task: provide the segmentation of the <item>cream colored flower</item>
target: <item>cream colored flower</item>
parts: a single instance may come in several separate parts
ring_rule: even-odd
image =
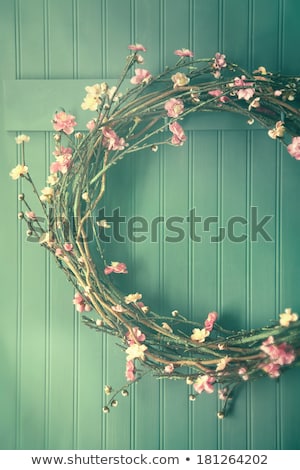
[[[173,333],[173,331],[171,327],[165,322],[163,322],[162,325],[163,328],[171,333]]]
[[[14,180],[20,179],[18,178],[21,176],[23,176],[28,173],[28,167],[24,165],[19,164],[14,168],[13,168],[9,174],[12,178]]]
[[[173,88],[176,88],[184,86],[188,84],[190,80],[184,73],[178,72],[171,77],[171,78],[173,82],[174,83]]]
[[[40,199],[42,202],[51,203],[54,195],[54,189],[50,187],[46,187],[41,190],[42,196],[41,194]]]
[[[88,192],[86,192],[82,193],[82,196],[81,196],[84,201],[88,202],[90,201]]]
[[[279,122],[276,122],[275,128],[272,129],[268,131],[268,135],[273,139],[276,139],[277,137],[281,138],[284,136],[285,130],[284,123],[281,121],[277,121]]]
[[[59,178],[57,174],[58,173],[54,173],[50,175],[49,175],[47,179],[47,183],[51,186],[53,186],[57,184],[59,180]]]
[[[136,294],[130,294],[124,297],[125,303],[128,304],[138,302],[136,301],[141,300],[142,296],[142,294],[138,293],[134,293]]]
[[[227,364],[231,361],[231,358],[229,356],[225,356],[225,357],[221,359],[219,363],[217,365],[216,370],[217,372],[222,371],[226,368]]]
[[[280,325],[283,326],[288,327],[291,322],[294,322],[298,320],[298,314],[294,313],[292,313],[292,309],[290,308],[286,308],[284,313],[280,314]]]
[[[87,110],[96,111],[98,107],[98,106],[101,102],[101,101],[98,95],[88,94],[87,94],[82,104],[81,103],[81,107],[83,110]]]
[[[24,143],[22,142],[26,143],[30,141],[30,137],[24,134],[22,134],[15,137],[15,140],[18,145]]]
[[[201,343],[205,341],[205,338],[209,336],[210,334],[211,333],[204,328],[203,329],[195,328],[194,330],[193,328],[193,333],[191,336],[191,340],[194,341]]]
[[[126,350],[127,357],[127,361],[130,361],[134,359],[139,359],[144,360],[145,358],[144,353],[148,348],[143,344],[134,343],[129,347]]]
[[[248,108],[249,112],[252,108],[256,108],[260,107],[260,97],[257,97],[249,104]]]

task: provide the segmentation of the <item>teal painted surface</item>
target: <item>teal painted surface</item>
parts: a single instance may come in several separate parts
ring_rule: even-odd
[[[217,395],[199,397],[195,404],[187,401],[188,389],[184,383],[160,382],[147,378],[132,390],[130,397],[108,416],[102,414],[103,387],[107,382],[118,388],[123,382],[124,358],[112,339],[103,337],[85,329],[72,307],[72,288],[41,248],[25,241],[24,227],[17,221],[17,193],[22,190],[22,183],[14,184],[7,175],[19,158],[14,141],[15,132],[30,130],[31,140],[28,150],[28,165],[32,166],[38,187],[43,187],[51,159],[52,145],[49,122],[59,103],[53,102],[52,85],[45,97],[43,124],[24,105],[32,100],[34,110],[44,94],[35,93],[36,80],[64,80],[66,98],[73,88],[77,108],[83,96],[77,85],[107,78],[118,79],[129,42],[141,42],[147,46],[146,65],[154,73],[173,60],[174,48],[189,47],[200,56],[211,56],[218,50],[225,52],[231,59],[252,70],[260,65],[287,73],[299,73],[300,54],[298,28],[300,6],[297,0],[97,0],[0,0],[0,24],[1,80],[11,84],[15,80],[33,82],[28,95],[15,101],[13,91],[1,95],[0,127],[2,148],[0,180],[1,230],[1,317],[0,449],[300,449],[299,370],[291,370],[278,383],[269,379],[244,387],[236,403],[231,417],[221,422],[216,419]],[[298,201],[300,166],[260,130],[218,116],[210,121],[187,123],[188,143],[180,149],[166,148],[156,154],[148,152],[122,162],[111,172],[107,209],[119,206],[125,215],[142,215],[150,221],[158,215],[186,217],[193,207],[202,218],[218,215],[221,227],[234,215],[249,218],[252,205],[258,208],[259,217],[272,216],[267,228],[272,238],[271,242],[248,240],[238,244],[226,239],[221,243],[210,243],[210,234],[196,227],[203,241],[196,243],[187,236],[179,243],[165,243],[165,237],[172,235],[164,224],[160,225],[156,242],[116,244],[106,248],[113,258],[125,260],[131,272],[121,283],[124,292],[139,291],[144,293],[145,302],[166,315],[175,308],[196,320],[217,308],[225,325],[247,328],[268,324],[288,305],[300,313],[298,235],[300,228]],[[20,111],[14,122],[13,111]]]

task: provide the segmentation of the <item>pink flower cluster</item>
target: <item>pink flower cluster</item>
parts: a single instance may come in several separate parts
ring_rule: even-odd
[[[266,372],[270,377],[275,378],[280,375],[280,367],[282,366],[291,364],[296,358],[295,353],[292,347],[288,343],[284,342],[278,345],[274,344],[274,336],[269,336],[262,344],[260,348],[270,359],[270,362],[261,364],[260,368]]]
[[[204,323],[204,326],[207,331],[211,332],[213,328],[218,316],[217,312],[213,311],[208,314],[207,318]]]
[[[130,360],[126,362],[125,376],[127,380],[127,381],[131,382],[135,381],[136,377],[135,376],[135,368],[134,361],[132,360]]]
[[[295,158],[296,160],[300,160],[300,138],[298,135],[297,137],[293,137],[292,142],[292,143],[287,146],[287,149],[291,156]]]
[[[50,167],[50,172],[51,174],[55,173],[60,172],[63,174],[67,173],[68,170],[71,164],[72,158],[72,148],[60,146],[56,148],[55,152],[53,152],[54,157],[55,155],[56,161],[51,164]]]
[[[193,385],[194,390],[199,394],[200,394],[204,391],[210,394],[214,392],[214,388],[213,384],[215,383],[215,378],[211,376],[207,375],[204,375],[199,377]]]
[[[133,332],[129,331],[126,333],[126,339],[129,346],[130,346],[136,343],[136,341],[140,342],[144,342],[146,340],[146,336],[141,331],[138,327],[134,327],[133,326],[132,331]]]
[[[135,371],[135,366],[133,357],[143,357],[143,354],[147,347],[143,345],[138,344],[146,341],[146,337],[141,331],[138,327],[133,327],[131,331],[126,332],[126,340],[130,348],[125,351],[129,353],[129,350],[135,348],[137,349],[136,354],[132,354],[128,354],[128,358],[126,362],[125,376],[128,382],[132,382],[136,380]],[[138,350],[141,349],[141,351]]]
[[[164,107],[167,112],[168,117],[175,118],[179,117],[179,115],[183,113],[184,109],[184,104],[182,100],[181,99],[171,98],[166,102]]]
[[[181,146],[186,140],[186,136],[182,127],[178,122],[173,122],[169,124],[169,129],[173,134],[171,141],[172,144],[176,146]]]
[[[124,138],[120,138],[113,129],[112,129],[108,127],[104,127],[102,131],[103,137],[103,145],[109,150],[122,150],[124,149],[126,145],[125,140]]]
[[[152,76],[149,71],[145,69],[144,69],[139,68],[135,69],[135,76],[131,78],[130,82],[135,85],[143,83],[147,83],[151,80]]]
[[[76,307],[76,310],[81,313],[85,311],[86,312],[88,312],[92,310],[91,306],[89,305],[81,294],[77,292],[74,297],[73,299],[73,303]]]
[[[226,67],[227,65],[226,61],[226,57],[225,55],[218,52],[215,55],[214,62],[212,66],[214,71],[213,74],[215,78],[220,78],[221,73],[221,69]]]
[[[128,272],[127,267],[125,263],[117,262],[112,262],[110,266],[106,266],[104,270],[104,274],[107,275],[111,274],[112,273],[123,274],[127,274]]]
[[[75,116],[74,116],[63,111],[59,112],[54,115],[53,123],[53,127],[55,131],[62,131],[66,134],[69,135],[73,133],[74,132],[74,128],[77,124],[75,120]]]
[[[180,57],[193,57],[194,55],[192,51],[188,49],[184,48],[180,49],[178,49],[174,51],[174,54]]]
[[[219,97],[220,104],[221,103],[225,103],[229,101],[229,98],[227,96],[223,95],[223,93],[220,89],[216,89],[208,92],[208,94],[215,97]],[[222,104],[218,105],[221,106],[221,105]]]
[[[253,82],[246,82],[246,76],[242,75],[239,79],[239,77],[235,77],[233,86],[236,87],[243,87],[236,91],[236,93],[238,97],[238,99],[244,99],[247,101],[251,99],[255,93],[255,90],[253,86]]]

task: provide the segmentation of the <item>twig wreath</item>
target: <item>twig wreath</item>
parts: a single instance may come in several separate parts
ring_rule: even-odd
[[[300,90],[300,78],[268,72],[263,66],[250,73],[227,61],[224,54],[218,53],[211,59],[196,59],[189,49],[176,50],[177,61],[173,67],[166,67],[157,77],[141,66],[146,49],[140,44],[129,45],[130,53],[118,84],[110,89],[106,82],[85,87],[87,93],[81,107],[96,114],[87,124],[88,132],[75,132],[75,117],[63,111],[57,112],[53,119],[55,150],[46,187],[39,194],[25,161],[24,144],[30,140],[29,136],[22,134],[16,137],[17,144],[21,144],[20,163],[9,173],[14,180],[23,177],[31,186],[40,203],[41,209],[48,222],[47,228],[43,228],[23,193],[18,195],[26,209],[17,216],[27,222],[27,235],[38,234],[40,244],[54,255],[56,261],[76,290],[73,303],[87,326],[97,331],[107,333],[120,339],[124,355],[124,367],[127,384],[116,392],[108,384],[104,389],[109,398],[102,411],[107,412],[119,403],[116,399],[118,392],[127,397],[129,385],[138,381],[149,371],[157,378],[184,379],[191,388],[189,398],[193,400],[203,392],[212,393],[218,383],[219,398],[224,402],[217,416],[222,419],[228,411],[228,404],[238,386],[245,381],[251,381],[267,375],[276,379],[285,369],[300,364],[300,322],[296,313],[288,307],[272,325],[249,331],[227,331],[217,323],[217,312],[210,312],[196,323],[185,318],[176,310],[163,317],[144,304],[141,293],[122,294],[115,286],[111,278],[127,273],[127,266],[121,261],[107,261],[98,231],[110,228],[106,220],[93,221],[93,214],[101,205],[106,188],[106,173],[111,167],[130,154],[149,148],[156,152],[160,145],[182,146],[187,139],[180,122],[189,114],[205,111],[223,111],[240,114],[250,125],[255,121],[268,130],[269,137],[280,141],[292,157],[300,161],[300,112],[296,104]],[[93,230],[96,250],[91,251],[86,234]],[[130,74],[131,87],[122,95],[120,88]]]

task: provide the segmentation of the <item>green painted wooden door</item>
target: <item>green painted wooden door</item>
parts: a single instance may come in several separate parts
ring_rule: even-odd
[[[7,175],[18,159],[14,138],[17,132],[24,131],[31,136],[28,159],[38,186],[43,188],[52,156],[51,117],[60,105],[76,113],[84,94],[84,87],[105,78],[118,79],[129,43],[140,42],[147,46],[147,68],[154,73],[173,61],[173,49],[188,47],[204,58],[221,51],[240,64],[253,70],[261,65],[287,73],[299,73],[300,53],[298,27],[300,3],[295,0],[0,0],[0,40],[2,89],[0,118],[1,146],[1,321],[0,449],[300,449],[299,371],[293,369],[277,382],[269,379],[244,387],[229,418],[221,422],[217,420],[218,399],[215,395],[199,397],[195,403],[189,402],[185,383],[161,382],[146,377],[108,417],[102,414],[104,384],[121,386],[124,379],[123,355],[111,339],[92,332],[82,325],[72,306],[73,290],[38,244],[26,242],[26,235],[16,216],[20,204],[17,199],[23,183],[13,184]],[[297,192],[299,187],[300,165],[267,137],[266,132],[231,117],[224,116],[201,117],[186,122],[187,144],[179,149],[168,148],[155,153],[147,152],[124,161],[112,171],[106,211],[108,215],[117,207],[125,217],[144,216],[150,225],[146,240],[140,243],[111,243],[107,248],[114,258],[126,261],[131,272],[121,286],[124,291],[142,291],[147,304],[168,316],[174,308],[196,320],[216,308],[224,325],[249,328],[269,324],[286,306],[300,311],[298,235],[300,230]],[[165,222],[172,216],[184,219],[181,241]],[[188,219],[192,212],[200,218],[195,226],[196,238],[191,236]],[[255,234],[255,225],[267,215],[266,234]],[[222,227],[226,230],[224,240],[214,241]],[[164,221],[151,229],[151,222],[160,215]],[[210,216],[213,223],[204,226]],[[240,222],[232,225],[233,216]]]

